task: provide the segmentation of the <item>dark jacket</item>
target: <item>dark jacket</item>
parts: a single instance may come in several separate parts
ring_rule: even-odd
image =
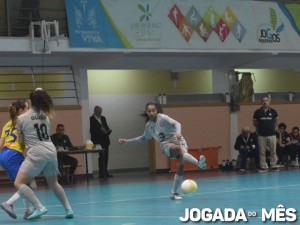
[[[236,139],[236,141],[234,147],[237,150],[241,150],[240,147],[242,144],[245,148],[247,146],[249,149],[250,150],[258,149],[258,142],[256,133],[250,133],[250,135],[247,141],[240,133]]]
[[[94,144],[99,144],[104,148],[110,145],[110,140],[109,136],[111,132],[111,129],[108,127],[106,119],[104,116],[101,116],[100,121],[101,119],[101,125],[98,121],[94,116],[91,116],[90,119],[90,128],[91,140],[93,143]]]
[[[66,135],[65,134],[59,137],[57,133],[56,133],[51,136],[51,140],[56,147],[61,146],[62,146],[65,150],[67,146],[69,148],[73,147],[73,146],[68,136]]]

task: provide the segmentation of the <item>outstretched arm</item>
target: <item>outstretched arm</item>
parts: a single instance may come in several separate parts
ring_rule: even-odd
[[[120,144],[126,144],[124,143],[133,144],[144,142],[151,139],[152,137],[152,136],[149,131],[149,126],[148,128],[147,124],[143,134],[140,136],[133,138],[129,139],[121,138],[118,140]]]
[[[118,140],[120,144],[130,143],[131,144],[140,143],[146,141],[147,139],[144,134],[143,135],[135,138],[129,139],[121,138]]]
[[[123,138],[121,138],[117,141],[121,144],[123,144],[127,143],[127,140]]]

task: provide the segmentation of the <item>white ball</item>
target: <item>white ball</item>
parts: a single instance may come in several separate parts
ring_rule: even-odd
[[[85,148],[89,150],[93,149],[93,142],[90,140],[86,140],[85,144]]]
[[[181,191],[185,194],[187,194],[195,192],[198,190],[198,186],[196,182],[194,180],[188,179],[186,180],[184,180],[181,185]]]

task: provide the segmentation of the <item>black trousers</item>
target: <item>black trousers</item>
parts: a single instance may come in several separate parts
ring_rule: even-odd
[[[105,150],[101,152],[100,151],[98,160],[99,172],[99,178],[106,178],[108,174],[107,167],[108,167],[109,151],[109,147],[107,146],[108,147],[103,147],[104,149]]]
[[[78,164],[78,160],[77,159],[66,154],[62,154],[61,157],[58,158],[59,164],[60,165],[70,165],[69,175],[70,174],[74,174]]]
[[[256,149],[252,149],[254,150],[249,151],[246,149],[242,149],[244,150],[239,150],[239,152],[241,156],[241,169],[246,169],[246,166],[247,158],[252,157],[250,158],[254,158],[255,162],[256,169],[260,168],[259,167],[259,151]]]
[[[298,158],[299,160],[300,147],[299,145],[293,144],[291,145],[290,146],[290,157],[291,159],[289,160],[294,161],[296,161],[296,157],[298,154]]]

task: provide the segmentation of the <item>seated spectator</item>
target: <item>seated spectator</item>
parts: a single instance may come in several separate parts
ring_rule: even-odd
[[[250,128],[248,126],[244,126],[246,127],[243,127],[241,133],[236,139],[236,141],[234,147],[237,151],[238,149],[241,158],[240,171],[243,172],[246,170],[246,166],[247,158],[253,158],[255,161],[255,165],[257,170],[259,167],[259,153],[258,146],[257,137],[256,133],[252,133],[250,132]]]
[[[280,123],[278,126],[278,130],[276,134],[277,140],[276,152],[277,154],[278,160],[277,165],[280,167],[284,167],[284,165],[288,165],[288,160],[290,153],[290,147],[291,143],[289,134],[285,131],[287,127],[285,123]]]
[[[68,150],[68,148],[72,148],[73,146],[68,136],[64,134],[64,125],[62,124],[58,124],[56,129],[56,133],[51,136],[51,140],[58,150],[61,148],[65,149],[63,150]],[[70,179],[70,180],[74,182],[74,174],[78,164],[78,160],[75,158],[69,155],[65,154],[60,154],[58,158],[58,161],[59,165],[70,165],[69,175]]]
[[[291,161],[290,166],[294,167],[295,166],[299,166],[298,161],[296,159],[297,156],[299,156],[300,150],[300,141],[299,128],[297,127],[293,127],[292,132],[290,135],[290,139],[291,143],[290,148],[290,159]]]

